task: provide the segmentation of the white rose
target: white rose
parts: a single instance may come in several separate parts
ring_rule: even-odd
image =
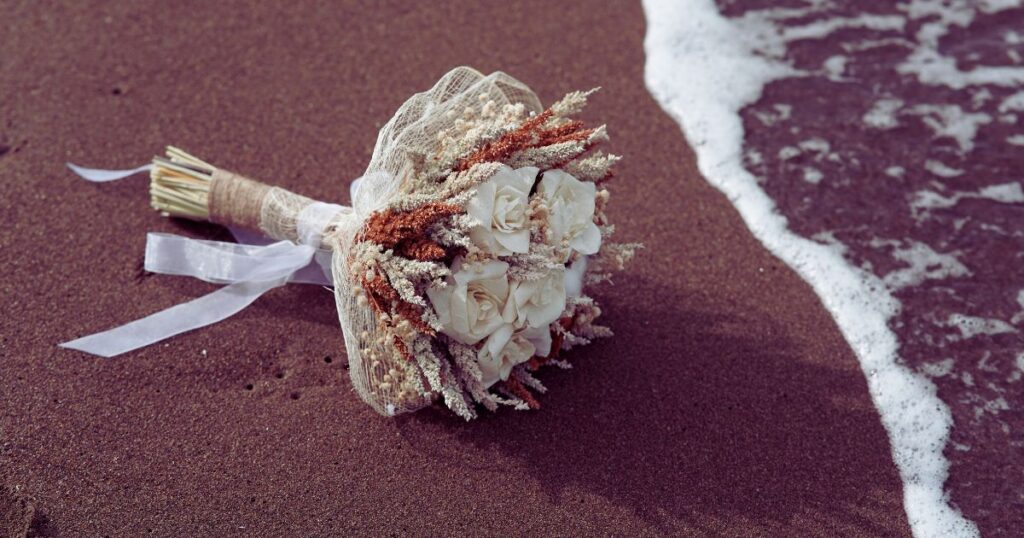
[[[593,220],[595,209],[596,186],[592,183],[580,181],[564,171],[556,169],[545,171],[536,191],[545,201],[549,209],[549,222],[550,240],[556,247],[565,244],[581,254],[588,255],[597,253],[601,244],[600,232]]]
[[[504,165],[490,179],[478,186],[467,206],[467,213],[479,223],[470,230],[470,236],[476,244],[490,253],[500,256],[528,252],[530,238],[529,207],[529,194],[535,182],[538,171],[537,167],[526,167],[515,170]]]
[[[507,380],[513,367],[527,361],[534,356],[547,356],[550,352],[552,342],[549,328],[533,329],[517,332],[513,332],[512,325],[504,325],[499,330],[492,334],[478,352],[478,365],[482,374],[482,382],[485,388],[489,387],[500,380]]]
[[[532,328],[546,327],[559,318],[566,305],[566,280],[564,268],[550,272],[546,277],[533,281],[512,282],[510,291],[503,315],[505,321],[511,323],[517,328],[528,326]]]
[[[582,296],[583,282],[586,271],[588,260],[587,256],[582,256],[574,260],[572,264],[566,268],[564,283],[567,297],[573,298]]]
[[[462,258],[456,258],[452,266],[452,275],[448,279],[448,285],[442,288],[432,287],[426,291],[442,325],[445,334],[467,345],[472,345],[487,337],[506,323],[502,317],[504,307],[507,301],[510,287],[507,278],[508,263],[493,260],[486,263],[463,263]]]

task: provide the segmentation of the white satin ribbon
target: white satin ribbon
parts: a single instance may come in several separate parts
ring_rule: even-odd
[[[151,164],[144,165],[131,170],[112,170],[96,169],[81,167],[69,162],[65,165],[82,178],[92,182],[106,182],[121,179],[138,173],[150,171],[153,168]]]
[[[323,231],[337,214],[347,210],[351,213],[351,209],[339,205],[320,202],[313,202],[305,207],[297,216],[296,223],[297,234],[300,243],[312,245],[320,245]]]
[[[329,204],[321,204],[306,216],[301,245],[287,240],[263,246],[192,239],[170,234],[152,233],[147,235],[145,269],[150,272],[194,277],[208,282],[228,285],[216,291],[113,329],[60,344],[60,346],[106,357],[112,357],[227,318],[242,310],[266,292],[289,282],[330,285],[330,251],[317,248],[320,241],[319,232],[313,233],[307,231],[323,221],[328,210],[347,209]],[[148,170],[149,165],[130,170],[115,171],[82,168],[68,163],[70,169],[88,181],[110,181]]]
[[[61,347],[78,350],[105,357],[110,357],[149,345],[181,333],[221,321],[243,309],[269,290],[283,285],[290,281],[315,282],[306,278],[296,278],[296,272],[310,264],[317,252],[315,247],[283,241],[264,246],[255,246],[193,239],[167,234],[150,233],[147,237],[145,270],[157,273],[190,276],[212,283],[223,283],[228,285],[209,294],[118,327],[60,344]]]

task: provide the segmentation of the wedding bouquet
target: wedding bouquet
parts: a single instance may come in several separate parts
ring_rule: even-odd
[[[366,173],[354,184],[352,208],[322,203],[227,172],[174,148],[150,165],[152,205],[167,215],[212,221],[237,228],[251,228],[284,242],[264,247],[216,246],[193,240],[187,245],[166,245],[168,237],[150,237],[146,267],[238,286],[251,300],[267,289],[295,279],[296,270],[330,251],[329,268],[355,390],[378,412],[389,415],[417,410],[439,399],[466,420],[476,417],[476,403],[492,411],[502,404],[524,409],[540,407],[534,394],[546,391],[534,373],[543,366],[569,367],[560,353],[612,332],[596,322],[602,311],[586,289],[606,280],[632,258],[639,245],[610,242],[614,228],[604,215],[610,195],[605,187],[619,158],[594,148],[607,139],[606,126],[590,127],[575,119],[592,92],[572,92],[545,110],[529,87],[500,72],[487,76],[463,66],[448,73],[429,91],[411,97],[382,129]],[[182,259],[204,257],[208,248],[220,249],[215,256],[240,256],[210,273],[211,262],[193,263],[204,268],[180,269]],[[96,340],[134,338],[122,328],[70,342],[64,346],[93,352]],[[299,259],[282,265],[282,256]]]

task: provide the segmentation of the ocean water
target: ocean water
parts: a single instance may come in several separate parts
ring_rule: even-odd
[[[652,94],[678,123],[697,154],[701,174],[731,200],[755,236],[813,286],[855,352],[892,445],[892,454],[904,485],[904,505],[915,536],[1020,536],[1024,531],[1024,259],[1024,12],[1021,0],[915,0],[900,2],[721,0],[647,0],[646,83]]]

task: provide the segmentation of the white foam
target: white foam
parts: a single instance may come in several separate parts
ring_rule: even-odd
[[[1009,111],[1024,111],[1024,91],[1019,91],[1009,96],[1002,101],[999,106],[998,109],[1001,114]]]
[[[991,335],[1016,332],[1016,328],[1002,320],[990,318],[986,318],[954,313],[949,316],[946,322],[948,326],[956,327],[961,333],[959,339],[968,339],[980,335]]]
[[[754,235],[771,251],[801,275],[814,288],[856,354],[868,381],[870,393],[890,438],[893,456],[904,485],[904,504],[912,530],[918,536],[978,536],[978,528],[950,505],[943,488],[949,465],[943,454],[952,422],[948,407],[937,397],[933,382],[901,365],[897,356],[897,339],[886,324],[900,306],[876,276],[852,266],[834,249],[790,232],[774,204],[742,164],[743,128],[739,112],[744,106],[756,102],[767,82],[794,74],[796,70],[778,59],[784,57],[784,36],[770,24],[770,17],[782,17],[779,10],[769,10],[769,16],[750,12],[737,22],[723,18],[710,0],[694,0],[683,3],[670,0],[644,0],[647,18],[645,82],[662,107],[678,122],[697,155],[700,173],[732,202]],[[816,36],[830,27],[819,25]]]
[[[926,363],[921,368],[922,372],[931,377],[943,377],[952,372],[955,362],[953,358],[946,358],[942,360],[934,363]]]
[[[1021,289],[1018,293],[1016,297],[1018,304],[1021,306],[1021,310],[1014,314],[1011,320],[1011,324],[1016,325],[1024,321],[1024,289]],[[1024,352],[1019,356],[1024,359]]]
[[[827,140],[816,137],[801,141],[798,145],[801,149],[821,154],[826,154],[830,151],[831,146]],[[820,160],[820,155],[816,158]]]
[[[795,147],[791,146],[785,146],[779,150],[778,154],[779,160],[788,160],[793,158],[801,154],[801,150]]]
[[[914,192],[914,198],[910,204],[912,214],[916,217],[929,210],[953,207],[962,200],[971,198],[980,199],[986,199],[1003,203],[1024,203],[1024,190],[1019,182],[1009,182],[1009,183],[994,185],[985,187],[976,192],[954,192],[948,197],[933,191],[925,190]]]
[[[829,58],[823,63],[823,67],[828,76],[829,79],[833,81],[842,81],[847,61],[847,57],[840,55],[836,55]]]
[[[1021,352],[1016,358],[1015,362],[1016,370],[1013,371],[1008,379],[1009,382],[1014,383],[1019,381],[1024,375],[1024,352]]]
[[[815,168],[811,167],[803,167],[803,179],[807,182],[813,184],[818,184],[824,177],[821,171]]]
[[[971,274],[967,267],[962,264],[956,257],[957,253],[938,253],[930,246],[920,242],[910,241],[908,247],[895,249],[893,253],[894,258],[906,263],[908,267],[895,270],[886,274],[883,278],[883,282],[893,291],[916,285],[930,279],[943,279],[967,276]]]
[[[964,171],[950,167],[939,161],[931,159],[925,161],[925,169],[935,175],[940,177],[947,178],[956,177],[962,175]]]
[[[955,139],[963,152],[970,152],[974,146],[974,139],[981,125],[989,123],[993,120],[990,115],[983,113],[965,113],[959,105],[918,105],[909,109],[914,113],[921,115],[923,122],[932,129],[936,137],[947,137]]]
[[[974,89],[970,92],[971,96],[971,103],[973,108],[977,109],[983,106],[988,101],[994,97],[988,88],[983,87],[979,89]]]
[[[778,104],[774,105],[774,112],[757,112],[756,117],[767,126],[771,126],[778,122],[788,120],[791,116],[792,106],[784,104]]]
[[[927,210],[936,209],[942,209],[955,206],[965,195],[964,193],[955,193],[951,196],[944,196],[933,191],[923,190],[914,193],[914,198],[910,204],[912,210],[912,214],[916,217],[920,213]]]
[[[903,100],[888,98],[877,101],[873,106],[862,118],[863,122],[870,127],[881,129],[891,129],[897,127],[899,124],[895,114],[903,105]]]
[[[1005,203],[1020,203],[1024,202],[1024,190],[1019,182],[1011,182],[1003,184],[984,187],[978,192],[978,196]]]
[[[864,28],[881,31],[890,30],[903,30],[905,22],[904,17],[896,15],[884,15],[862,14],[855,17],[838,17],[816,21],[800,27],[782,28],[781,36],[784,41],[788,42],[807,39],[819,39],[841,29],[850,28]],[[766,14],[770,16],[772,11],[778,10],[769,10]]]
[[[906,171],[904,167],[897,165],[893,165],[895,166],[890,166],[885,169],[885,174],[895,178],[899,178],[903,177]]]
[[[1008,9],[1019,8],[1022,4],[1022,0],[980,0],[980,7],[981,11],[991,14]]]
[[[897,68],[899,73],[915,75],[922,84],[943,85],[956,89],[974,85],[989,85],[1014,86],[1024,83],[1024,68],[1005,66],[977,66],[968,71],[959,70],[956,59],[941,54],[938,47],[939,39],[946,34],[952,25],[967,27],[974,18],[976,8],[993,12],[1015,6],[996,0],[979,3],[972,0],[913,0],[900,6],[910,19],[926,19],[930,21],[921,25],[916,37],[918,42],[916,48]]]

